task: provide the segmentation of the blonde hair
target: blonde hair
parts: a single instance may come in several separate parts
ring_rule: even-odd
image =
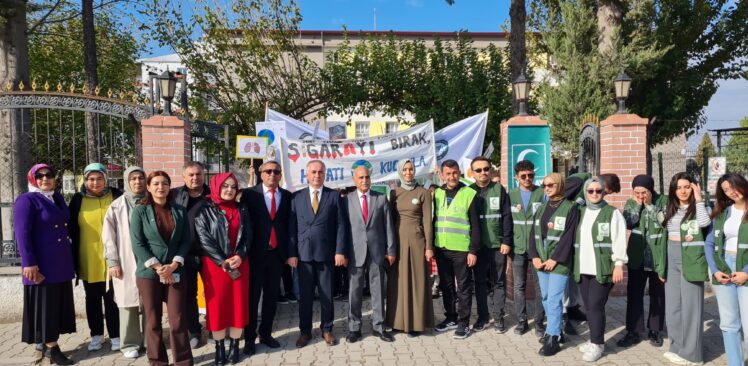
[[[564,193],[565,187],[565,183],[564,179],[561,174],[557,173],[552,173],[543,178],[543,182],[549,180],[553,183],[557,183],[557,190],[556,194],[551,197],[548,197],[549,201],[558,201],[565,198]]]

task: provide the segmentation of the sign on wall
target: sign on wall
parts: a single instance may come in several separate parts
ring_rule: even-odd
[[[535,165],[535,184],[540,185],[544,177],[552,172],[552,165],[550,143],[550,126],[509,126],[507,131],[508,137],[508,143],[509,165],[505,167],[509,181],[509,189],[519,186],[514,178],[515,174],[514,167],[518,161],[529,160]]]

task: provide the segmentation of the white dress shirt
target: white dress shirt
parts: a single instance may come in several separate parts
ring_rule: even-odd
[[[308,187],[309,191],[310,203],[314,204],[313,203],[314,199],[314,192],[317,191],[318,193],[317,199],[320,204],[322,196],[321,198],[323,187],[316,189],[310,186]]]
[[[365,193],[364,193],[357,189],[356,191],[358,195],[361,211],[362,217],[363,215],[364,200],[369,200],[370,203],[370,191],[368,191]],[[364,195],[366,195],[366,198],[364,198]],[[368,219],[367,217],[365,220],[365,222],[367,218]],[[371,209],[370,206],[369,209]]]
[[[263,184],[262,186],[264,195],[265,204],[269,214],[271,212],[271,208],[272,196],[270,190],[271,189]],[[279,188],[276,188],[275,191],[276,209],[276,213],[279,209],[281,200],[281,192]]]

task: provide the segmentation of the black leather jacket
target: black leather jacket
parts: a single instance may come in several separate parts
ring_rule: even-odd
[[[203,207],[197,215],[195,219],[195,227],[203,253],[207,257],[219,267],[226,259],[237,253],[244,261],[251,245],[252,237],[252,231],[250,218],[248,210],[242,205],[238,206],[240,214],[240,227],[238,235],[236,251],[231,251],[231,247],[228,234],[228,222],[225,217],[223,212],[212,201],[208,201]]]

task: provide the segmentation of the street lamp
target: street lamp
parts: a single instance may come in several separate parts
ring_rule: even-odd
[[[527,103],[529,96],[530,82],[526,78],[523,71],[512,84],[513,92],[515,99],[518,103],[518,115],[523,116],[528,115],[527,110]]]
[[[618,102],[618,114],[623,114],[627,113],[625,105],[625,100],[628,98],[630,89],[631,81],[630,77],[622,70],[621,72],[614,81],[615,95]]]
[[[161,74],[162,75],[156,77],[159,83],[159,86],[161,98],[165,100],[164,115],[172,116],[171,106],[171,102],[173,99],[175,94],[177,82],[177,79],[168,69]]]

